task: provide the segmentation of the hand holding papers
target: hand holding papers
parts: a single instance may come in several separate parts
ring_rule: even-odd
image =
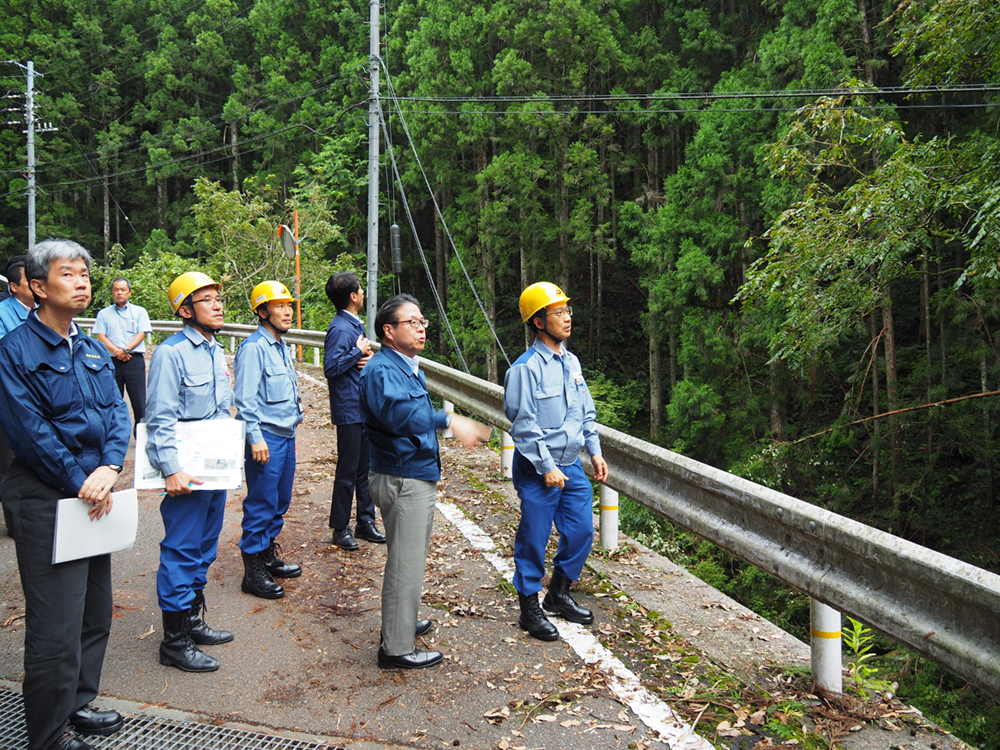
[[[176,445],[182,470],[203,482],[197,489],[239,489],[242,485],[242,473],[244,453],[245,423],[231,418],[187,422],[177,422],[175,428]],[[150,464],[146,451],[147,439],[147,424],[138,423],[136,437],[134,488],[139,489],[166,489],[166,482],[161,473]]]
[[[95,521],[90,519],[91,504],[76,497],[60,499],[58,505],[52,555],[53,564],[129,549],[135,542],[138,516],[136,491],[132,489],[112,493],[112,511]]]

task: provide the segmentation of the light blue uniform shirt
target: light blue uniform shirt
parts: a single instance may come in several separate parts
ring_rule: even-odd
[[[562,346],[562,353],[558,354],[536,338],[532,347],[516,360],[505,376],[504,413],[512,423],[510,434],[518,451],[529,460],[539,474],[549,473],[558,467],[571,465],[578,459],[581,448],[585,447],[590,456],[602,455],[596,420],[596,408],[585,382],[578,358]]]
[[[303,420],[303,412],[298,390],[298,380],[287,347],[275,338],[272,332],[264,326],[260,327],[240,345],[234,361],[235,381],[234,394],[237,417],[246,423],[247,444],[252,445],[264,440],[262,430],[283,438],[294,438],[296,428]]]
[[[147,312],[143,307],[127,303],[124,308],[120,308],[115,304],[109,305],[98,312],[93,329],[93,335],[104,334],[116,347],[125,348],[138,332],[149,333],[152,329]],[[145,353],[145,338],[131,352],[136,353]]]
[[[181,331],[171,336],[154,350],[150,363],[147,390],[147,406],[144,420],[148,428],[147,454],[152,465],[166,477],[181,470],[175,439],[175,426],[178,421],[188,421],[227,418],[231,417],[232,390],[230,376],[222,349],[217,343],[209,341],[196,329],[186,323]]]
[[[12,296],[0,301],[0,339],[15,328],[21,325],[26,321],[29,311],[16,297]]]

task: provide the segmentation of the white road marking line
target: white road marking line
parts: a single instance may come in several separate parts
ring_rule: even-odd
[[[674,750],[715,750],[715,746],[694,732],[677,713],[642,686],[637,676],[595,638],[589,629],[557,618],[553,621],[562,637],[585,662],[598,665],[609,676],[608,685],[617,698],[628,706],[644,724],[659,735],[661,740]],[[509,583],[514,573],[512,562],[495,553],[496,546],[492,539],[474,522],[465,516],[461,509],[453,504],[438,500],[437,509],[461,531],[473,547],[481,551],[486,558]]]

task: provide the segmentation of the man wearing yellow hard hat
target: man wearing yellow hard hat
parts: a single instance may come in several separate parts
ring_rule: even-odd
[[[223,352],[214,337],[224,327],[221,285],[202,272],[189,272],[176,277],[167,291],[171,310],[184,322],[183,329],[157,346],[150,360],[145,418],[148,434],[147,454],[153,467],[159,470],[166,479],[166,491],[160,506],[164,529],[157,580],[158,602],[162,612],[164,634],[159,651],[160,663],[191,672],[209,672],[219,669],[219,661],[200,650],[198,645],[216,645],[234,640],[232,632],[212,629],[203,620],[208,569],[216,557],[226,499],[226,490],[198,490],[203,481],[182,470],[176,445],[176,423],[183,421],[229,418],[232,399],[231,379]]]
[[[234,397],[239,419],[246,423],[246,467],[247,495],[243,502],[242,536],[239,543],[244,564],[243,592],[262,598],[275,599],[284,596],[285,590],[274,578],[294,578],[302,574],[301,566],[286,563],[279,558],[277,538],[283,527],[283,517],[290,505],[296,462],[295,431],[303,419],[302,403],[299,396],[297,375],[282,336],[293,326],[294,300],[286,285],[274,280],[261,282],[251,291],[251,304],[258,322],[258,329],[242,343],[237,352],[234,364],[235,378]]]
[[[591,457],[595,480],[605,481],[608,467],[602,456],[594,402],[585,383],[579,359],[564,346],[572,331],[572,309],[568,303],[570,299],[555,283],[539,282],[526,287],[519,299],[521,318],[535,336],[534,344],[506,372],[504,411],[511,424],[510,434],[514,442],[513,483],[521,502],[521,514],[514,545],[515,574],[512,582],[518,593],[520,609],[519,626],[537,639],[548,641],[559,639],[558,631],[546,616],[545,611],[575,623],[592,624],[593,612],[577,604],[569,592],[571,583],[577,580],[590,553],[593,538],[592,489],[578,455],[583,447]],[[545,571],[545,550],[554,523],[560,535],[550,585],[540,608],[537,597]]]

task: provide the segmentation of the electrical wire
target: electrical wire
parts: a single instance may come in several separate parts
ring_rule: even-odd
[[[464,371],[467,375],[471,373],[450,323],[449,319],[430,270],[409,206],[391,142],[386,138],[386,150],[390,158],[392,168],[400,194],[400,201],[405,213],[437,306]],[[378,106],[381,131],[386,134],[387,129],[381,106]]]
[[[430,198],[447,237],[450,245],[458,261],[472,293],[500,351],[509,367],[511,363],[490,318],[470,276],[456,245],[426,173],[423,167],[404,115],[395,98],[395,94],[391,79],[387,71],[383,71],[385,75],[387,90],[396,107],[401,125],[413,154],[414,160],[422,175]]]

